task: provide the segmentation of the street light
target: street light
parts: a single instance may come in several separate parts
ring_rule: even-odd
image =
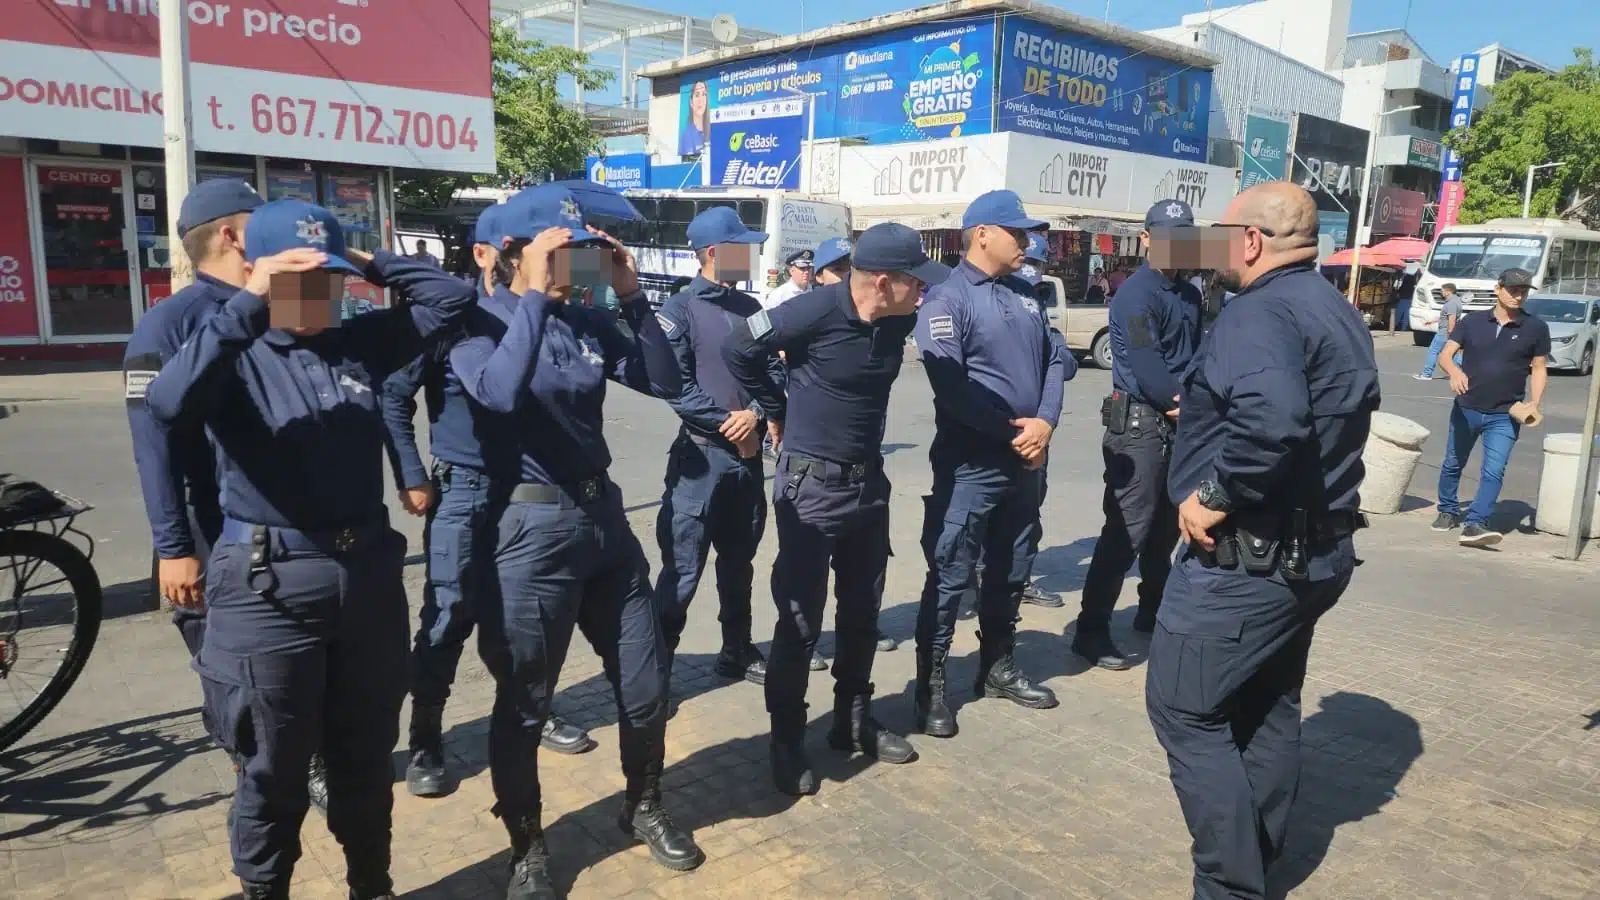
[[[1367,204],[1371,194],[1376,145],[1383,118],[1390,115],[1421,109],[1420,105],[1411,105],[1376,113],[1374,117],[1367,150],[1363,189],[1358,212],[1358,218],[1353,249],[1352,268],[1348,298],[1353,306],[1358,305],[1357,300],[1360,275],[1360,247],[1362,240],[1362,233],[1366,230]]]
[[[1530,217],[1531,196],[1533,188],[1534,174],[1537,170],[1564,166],[1565,162],[1552,162],[1538,165],[1530,165],[1527,169],[1522,217],[1525,219]]]

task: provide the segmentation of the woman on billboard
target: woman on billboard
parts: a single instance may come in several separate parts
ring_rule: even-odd
[[[680,156],[691,156],[700,154],[709,133],[709,90],[708,83],[702,80],[694,83],[690,89],[687,115],[680,129],[678,152]]]

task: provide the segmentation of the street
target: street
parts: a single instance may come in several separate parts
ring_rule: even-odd
[[[759,688],[715,680],[716,600],[710,568],[692,611],[679,662],[683,709],[668,727],[667,808],[695,833],[710,860],[696,873],[670,874],[616,831],[622,784],[612,697],[592,654],[575,644],[554,706],[595,733],[600,749],[578,758],[540,756],[555,878],[573,897],[949,897],[1147,898],[1185,896],[1190,876],[1189,840],[1143,707],[1143,642],[1131,632],[1131,578],[1113,632],[1141,667],[1122,674],[1089,669],[1066,651],[1084,573],[1102,522],[1099,407],[1110,373],[1086,367],[1068,387],[1069,410],[1053,441],[1038,582],[1067,596],[1066,610],[1024,608],[1017,653],[1025,671],[1061,696],[1061,708],[1039,712],[970,697],[977,648],[971,620],[962,622],[952,654],[952,694],[961,711],[961,735],[949,741],[911,735],[922,759],[908,766],[876,766],[826,750],[820,732],[831,716],[831,678],[816,672],[811,682],[812,748],[825,783],[819,796],[798,801],[773,792],[767,772],[767,724]],[[1379,520],[1356,540],[1364,562],[1344,599],[1319,628],[1304,699],[1305,769],[1287,856],[1274,871],[1274,890],[1298,898],[1579,898],[1600,896],[1600,548],[1574,563],[1553,559],[1564,541],[1530,531],[1544,434],[1580,430],[1588,379],[1553,374],[1542,429],[1525,431],[1508,469],[1496,523],[1508,536],[1496,551],[1472,551],[1428,530],[1451,395],[1447,380],[1413,381],[1425,352],[1404,335],[1376,336],[1386,409],[1432,431],[1402,513]],[[225,827],[233,771],[200,730],[198,685],[165,615],[148,611],[149,539],[129,448],[119,372],[0,375],[0,466],[95,504],[81,525],[97,539],[96,565],[107,590],[107,619],[86,672],[58,710],[0,762],[0,897],[221,898],[234,895]],[[496,897],[505,889],[505,834],[491,814],[486,741],[492,686],[470,642],[446,716],[452,769],[462,777],[452,796],[424,802],[396,787],[394,873],[403,897]],[[895,495],[883,630],[909,643],[925,568],[918,543],[933,424],[930,390],[919,365],[907,365],[896,386],[884,452]],[[663,404],[611,386],[607,435],[635,530],[655,565],[654,522],[675,419]],[[344,897],[342,854],[317,814],[310,814],[295,883],[296,898]],[[878,656],[877,714],[890,728],[909,730],[913,647]],[[756,636],[764,647],[775,620],[766,579],[777,541],[770,527],[757,562]],[[391,501],[392,516],[411,543],[407,580],[414,610],[421,596],[420,524]],[[1464,499],[1476,488],[1477,454],[1462,485]]]

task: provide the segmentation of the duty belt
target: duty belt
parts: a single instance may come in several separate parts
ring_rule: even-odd
[[[222,540],[246,544],[252,547],[252,563],[264,563],[274,551],[293,553],[316,552],[328,555],[339,555],[354,552],[376,542],[388,531],[387,521],[382,519],[347,527],[323,529],[296,529],[248,523],[229,518],[223,522]]]
[[[511,503],[555,504],[571,508],[592,502],[604,495],[607,479],[602,476],[567,485],[556,485],[536,483],[521,483],[511,490],[509,499]]]
[[[784,456],[784,467],[786,472],[806,474],[825,482],[856,484],[863,483],[876,467],[870,463],[843,464],[794,454]]]

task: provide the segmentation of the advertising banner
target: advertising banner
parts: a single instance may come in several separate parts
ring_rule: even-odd
[[[1240,191],[1261,183],[1287,180],[1289,172],[1291,122],[1285,120],[1254,113],[1247,116],[1243,142],[1243,158],[1240,185]]]
[[[1005,21],[999,52],[999,93],[997,130],[1023,132],[1106,148],[1202,162],[1206,159],[1212,73],[1009,15]]]
[[[877,144],[984,133],[990,132],[994,89],[993,56],[994,28],[992,19],[974,22],[932,23],[777,56],[755,58],[686,76],[680,92],[676,148],[681,157],[701,154],[710,131],[713,112],[724,105],[816,97],[816,138],[850,137]]]
[[[198,150],[464,172],[494,172],[495,162],[490,72],[489,2],[483,0],[442,3],[371,3],[366,0],[287,0],[239,5],[189,0],[193,129]],[[164,141],[156,0],[42,0],[7,4],[4,37],[0,42],[0,115],[8,134],[35,138],[160,147]]]
[[[881,146],[847,146],[840,149],[839,196],[854,205],[883,206],[968,202],[984,192],[1005,187],[1006,155],[1005,136],[984,135],[980,136]]]
[[[28,229],[27,196],[23,163],[20,158],[0,157],[0,338],[37,337],[38,331],[37,293]]]
[[[1435,233],[1456,223],[1459,219],[1460,210],[1465,194],[1465,186],[1463,181],[1447,181],[1441,185],[1441,196],[1435,229]]]
[[[647,188],[651,186],[651,157],[647,154],[621,154],[603,158],[595,156],[587,157],[586,176],[588,180],[620,190],[635,188]]]
[[[1328,238],[1331,242],[1330,254],[1351,247],[1350,239],[1351,215],[1343,212],[1318,212],[1319,236]]]
[[[710,185],[726,187],[754,187],[774,189],[798,189],[800,180],[800,162],[805,136],[806,100],[798,99],[719,106],[713,113],[710,126],[708,155]]]
[[[1234,169],[1113,150],[1100,149],[1027,135],[1007,135],[1007,187],[1017,192],[1026,202],[1121,214],[1140,219],[1155,202],[1177,199],[1190,204],[1198,220],[1218,220],[1236,194]]]
[[[1141,217],[1154,203],[1176,199],[1189,204],[1198,220],[1219,221],[1236,194],[1234,169],[1146,156],[1135,155],[1129,211]]]
[[[1403,236],[1415,236],[1420,230],[1426,198],[1422,193],[1394,187],[1384,187],[1377,190],[1372,229],[1374,235]]]
[[[1441,200],[1436,222],[1436,231],[1456,224],[1465,192],[1462,182],[1461,159],[1455,150],[1447,147],[1443,149],[1441,167],[1442,177]],[[1452,103],[1451,130],[1469,127],[1476,93],[1479,58],[1478,54],[1467,54],[1458,59]]]
[[[1330,212],[1347,212],[1356,208],[1361,188],[1368,137],[1366,130],[1305,114],[1298,114],[1294,132],[1294,147],[1290,178],[1313,195],[1319,210]]]
[[[1434,170],[1439,169],[1442,164],[1443,156],[1443,146],[1438,142],[1412,137],[1408,143],[1407,165]]]

